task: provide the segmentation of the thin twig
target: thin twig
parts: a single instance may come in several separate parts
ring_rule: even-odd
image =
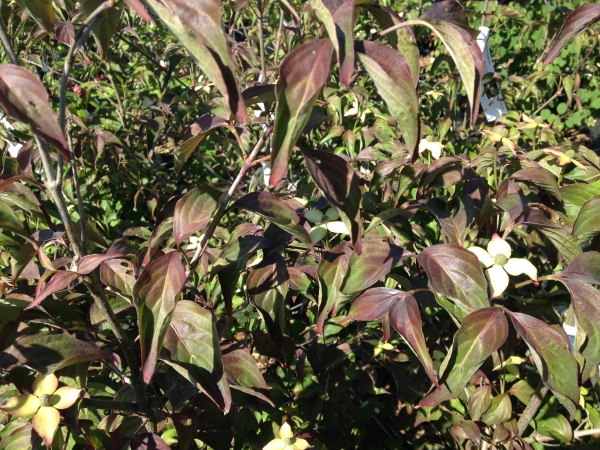
[[[263,5],[262,0],[257,0],[257,21],[259,37],[259,44],[260,56],[261,68],[262,82],[265,83],[267,82],[265,49],[264,40],[263,17]]]
[[[73,141],[71,133],[71,127],[69,124],[67,131],[67,140],[72,163],[71,165],[73,184],[74,182],[74,190],[76,197],[78,207],[80,230],[80,236],[82,251],[85,255],[87,252],[87,246],[85,228],[85,215],[83,207],[83,203],[81,195],[81,191],[78,176],[78,170],[77,165],[75,162],[75,154],[73,148]]]
[[[548,393],[549,389],[543,382],[543,380],[540,380],[533,395],[518,421],[518,431],[520,436],[522,436],[531,421],[537,413],[541,405],[546,394]]]
[[[484,27],[486,22],[488,6],[488,0],[485,0],[483,9],[482,14],[481,27]]]
[[[11,41],[4,23],[0,17],[0,39],[7,55],[8,55],[11,64],[19,65],[18,57],[12,45]]]
[[[275,65],[277,65],[279,58],[279,52],[282,39],[282,34],[284,19],[284,14],[282,9],[280,7],[280,17],[275,46],[275,50],[274,61]]]
[[[241,169],[225,196],[222,197],[218,210],[214,215],[190,263],[190,266],[187,272],[188,277],[195,268],[202,255],[206,249],[210,240],[220,221],[224,215],[227,206],[241,181],[247,172],[252,166],[254,160],[264,145],[273,129],[272,123],[265,131],[258,141],[246,160],[245,160]]]

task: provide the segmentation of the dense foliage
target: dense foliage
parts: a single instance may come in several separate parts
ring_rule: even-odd
[[[587,1],[480,1],[252,0],[14,0],[0,5],[0,104],[9,121],[4,120],[0,186],[0,449],[302,449],[306,448],[541,449],[545,445],[592,447],[600,435],[600,224],[596,208],[600,208],[600,56],[600,4]],[[501,93],[509,113],[487,123],[479,98]],[[476,40],[482,23],[491,29],[489,43],[496,71],[490,73]]]

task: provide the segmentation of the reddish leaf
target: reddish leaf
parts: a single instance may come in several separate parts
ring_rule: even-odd
[[[402,132],[402,136],[408,149],[411,159],[416,159],[420,131],[419,112],[419,101],[412,80],[412,72],[407,60],[395,50],[388,46],[368,41],[356,41],[356,50],[361,62],[373,80],[381,96],[386,103],[391,114],[397,122]]]
[[[344,223],[351,234],[352,242],[358,255],[362,252],[362,226],[360,218],[360,205],[361,195],[358,176],[344,159],[335,154],[302,148],[302,152],[308,169],[315,183],[330,204],[337,209]]]
[[[228,388],[225,393],[221,392],[219,383],[223,375],[223,367],[215,317],[211,312],[190,301],[179,301],[176,306],[165,338],[164,347],[161,352],[161,358],[170,365],[194,385],[198,385],[217,405],[221,409],[227,412],[231,405],[231,399]]]
[[[0,355],[0,366],[7,371],[16,366],[25,366],[44,374],[52,373],[64,367],[81,362],[97,360],[103,360],[107,357],[98,346],[77,339],[65,332],[58,333],[43,331],[24,335],[17,338],[11,346]]]
[[[129,9],[137,13],[137,14],[148,22],[152,23],[153,19],[152,18],[148,12],[144,7],[139,0],[124,0],[127,5]]]
[[[121,258],[127,255],[116,253],[118,254],[96,254],[84,256],[78,263],[77,269],[77,273],[81,275],[85,275],[90,273],[94,270],[101,264],[105,261],[112,259]]]
[[[133,287],[136,281],[135,274],[135,266],[130,261],[123,259],[110,259],[102,263],[100,269],[100,276],[103,283],[126,296],[131,296],[133,291]]]
[[[565,45],[571,42],[580,33],[600,19],[600,3],[593,3],[580,6],[573,11],[567,18],[556,36],[544,62],[544,67],[556,58]]]
[[[413,85],[416,88],[418,84],[420,69],[420,56],[419,51],[414,34],[409,27],[403,27],[395,30],[387,35],[388,43],[399,52],[406,60],[410,68]],[[386,29],[405,21],[396,13],[390,8],[380,5],[362,4],[360,6],[369,12],[382,28]]]
[[[193,152],[212,129],[219,127],[227,127],[229,123],[222,118],[213,114],[205,114],[197,120],[186,130],[185,141],[173,150],[175,170],[179,173],[184,164],[189,158]]]
[[[562,200],[557,180],[554,174],[536,162],[534,166],[526,167],[517,171],[510,176],[510,179],[515,179],[531,183],[538,187],[544,189],[560,200]]]
[[[55,34],[57,40],[67,45],[71,46],[74,42],[75,33],[73,25],[70,21],[65,22],[56,22],[54,26]]]
[[[600,282],[600,252],[594,251],[587,251],[589,252],[582,253],[571,262],[562,273],[563,276],[575,274],[580,274]]]
[[[425,407],[436,406],[443,402],[457,397],[462,391],[485,360],[504,343],[508,335],[508,323],[502,311],[498,308],[481,308],[465,317],[459,329],[455,335],[451,351],[447,355],[440,369],[441,376],[440,381],[441,388],[437,389],[422,400],[419,405]]]
[[[274,186],[283,178],[286,173],[291,152],[309,119],[314,102],[329,78],[333,46],[329,39],[318,41],[313,41],[302,45],[293,51],[285,58],[280,67],[280,77],[276,85],[277,103],[272,144],[270,186]]]
[[[166,2],[159,0],[146,0],[146,2],[194,57],[207,76],[227,100],[230,110],[239,123],[245,123],[247,119],[244,101],[241,94],[234,64],[230,55],[226,37],[222,27],[221,18],[221,2],[217,0],[170,0]]]
[[[397,299],[406,295],[406,293],[398,290],[381,287],[369,289],[353,301],[347,317],[342,322],[346,322],[351,320],[368,321],[378,320],[388,314],[390,309]]]
[[[300,225],[300,218],[293,208],[276,196],[268,192],[255,192],[246,195],[235,202],[230,209],[240,208],[260,215],[305,243],[312,246],[310,236],[304,227]]]
[[[141,274],[133,289],[133,295],[137,308],[140,333],[140,342],[142,354],[143,372],[144,380],[147,384],[151,381],[157,361],[158,355],[163,344],[177,299],[186,281],[185,269],[181,262],[181,256],[178,252],[173,251],[150,263]]]
[[[165,443],[163,439],[156,435],[151,433],[141,433],[133,436],[129,442],[130,446],[132,450],[170,450],[171,447]]]
[[[36,76],[23,67],[3,63],[0,67],[0,103],[8,115],[30,126],[34,134],[55,147],[62,153],[66,160],[70,161],[70,153],[63,132],[57,122],[55,113],[49,105],[48,93]]]
[[[69,271],[57,271],[50,280],[42,289],[38,294],[34,300],[34,301],[29,304],[26,309],[31,309],[38,305],[46,298],[54,293],[62,290],[67,288],[71,283],[74,279],[78,277],[78,273]]]
[[[571,354],[568,343],[559,332],[540,320],[525,314],[509,312],[514,327],[527,344],[531,352],[537,368],[545,384],[551,389],[555,396],[573,416],[579,401],[579,389],[577,379],[577,362]]]
[[[247,235],[245,236],[241,236],[228,244],[223,250],[217,261],[213,264],[212,271],[212,275],[220,272],[238,261],[246,258],[256,251],[267,248],[273,247],[274,243],[270,240],[262,236],[252,235]]]
[[[9,231],[21,236],[30,240],[29,233],[27,233],[21,221],[10,206],[4,201],[0,199],[0,228],[4,231]]]
[[[473,253],[461,246],[454,244],[439,244],[427,248],[417,257],[418,261],[427,273],[429,280],[429,285],[432,290],[455,301],[460,308],[467,313],[489,306],[486,281],[479,261]]]
[[[319,315],[316,322],[317,334],[322,334],[325,321],[329,314],[335,307],[337,302],[341,301],[341,296],[340,289],[347,272],[352,252],[346,243],[342,242],[322,255],[322,259],[318,266],[318,275],[326,288],[326,297],[321,299],[319,306]]]
[[[403,260],[414,255],[414,254],[398,246],[391,244],[386,241],[370,239],[363,242],[363,254],[354,253],[351,257],[349,262],[348,273],[340,290],[346,294],[352,294],[363,290],[371,286],[386,275]]]
[[[393,304],[389,312],[389,317],[391,324],[406,341],[422,363],[429,378],[439,390],[440,387],[433,367],[433,363],[428,351],[422,329],[422,323],[419,308],[416,300],[412,294],[408,293],[402,293]]]
[[[217,208],[219,199],[221,192],[206,184],[191,190],[178,200],[175,207],[173,222],[173,233],[178,246],[196,232],[204,228],[209,222]]]

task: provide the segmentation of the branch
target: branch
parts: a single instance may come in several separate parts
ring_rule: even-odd
[[[523,435],[531,421],[537,413],[540,407],[545,396],[550,389],[544,385],[543,380],[540,380],[533,395],[518,421],[518,429],[519,435]]]
[[[18,57],[13,47],[7,32],[4,22],[0,19],[0,40],[9,58],[11,64],[19,65]]]
[[[80,237],[83,254],[87,254],[87,248],[85,226],[85,214],[84,212],[80,186],[78,176],[78,171],[73,148],[73,140],[70,131],[71,126],[69,125],[67,132],[67,140],[71,158],[71,167],[74,186],[74,191],[76,196],[79,214],[80,232]]]
[[[117,411],[121,411],[130,413],[134,413],[140,415],[144,415],[143,411],[140,411],[139,407],[136,403],[116,401],[103,399],[89,398],[84,398],[81,402],[80,409],[95,409]]]
[[[214,215],[207,230],[202,239],[191,261],[186,275],[189,277],[190,273],[194,270],[200,258],[206,249],[211,238],[215,230],[225,213],[226,208],[241,181],[247,172],[252,166],[254,160],[262,148],[273,129],[272,123],[265,131],[258,141],[246,160],[245,160],[241,169],[226,195],[222,197],[218,210]]]

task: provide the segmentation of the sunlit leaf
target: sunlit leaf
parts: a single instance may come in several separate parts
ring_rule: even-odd
[[[222,192],[206,184],[192,189],[177,201],[175,208],[173,220],[173,232],[178,246],[196,232],[203,229],[209,222],[217,208],[219,198]]]
[[[89,274],[104,262],[111,259],[122,258],[125,254],[114,253],[116,254],[99,254],[87,255],[82,258],[78,261],[77,268],[77,273],[83,275]]]
[[[317,334],[322,333],[325,321],[330,313],[335,307],[341,296],[340,289],[349,267],[350,258],[352,251],[346,243],[342,242],[323,254],[322,259],[318,266],[318,276],[321,281],[321,290],[319,306],[319,315],[317,319]]]
[[[16,0],[16,3],[28,13],[49,35],[54,36],[54,25],[56,21],[52,0]]]
[[[51,278],[49,282],[45,285],[33,301],[28,305],[27,309],[33,308],[41,303],[46,298],[54,293],[65,289],[78,277],[78,273],[69,271],[61,271],[56,272]]]

